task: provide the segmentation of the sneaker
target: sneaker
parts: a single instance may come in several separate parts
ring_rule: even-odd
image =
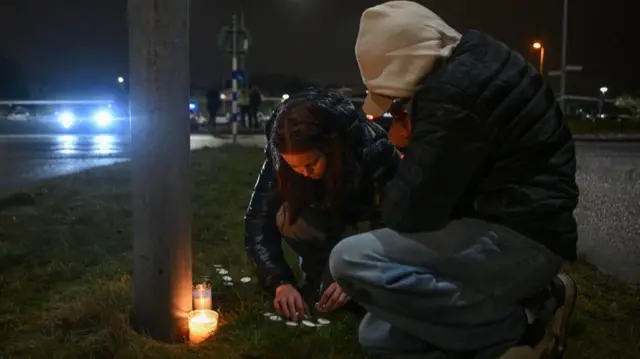
[[[514,347],[509,349],[500,359],[561,359],[566,349],[568,323],[572,314],[577,295],[577,289],[575,283],[567,274],[562,273],[554,277],[550,286],[535,300],[530,300],[529,304],[536,308],[539,315],[533,314],[532,310],[526,310],[529,323],[527,330],[519,343]],[[538,304],[544,299],[545,305]]]
[[[553,279],[552,286],[552,292],[557,304],[557,308],[550,324],[551,333],[554,337],[556,342],[555,349],[556,355],[554,357],[561,358],[566,349],[567,343],[567,330],[569,322],[573,312],[577,296],[577,287],[573,279],[568,275],[564,273],[560,273]]]

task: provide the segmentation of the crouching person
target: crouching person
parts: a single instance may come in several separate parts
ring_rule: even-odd
[[[459,34],[428,9],[411,1],[392,1],[366,10],[362,15],[355,53],[368,93],[363,109],[374,117],[388,111],[394,100],[407,104],[410,125],[395,123],[391,129],[393,140],[402,142],[404,156],[397,171],[383,190],[381,200],[382,223],[388,227],[353,236],[337,244],[330,255],[330,271],[346,294],[368,311],[359,328],[360,343],[372,353],[387,358],[540,358],[542,353],[560,355],[565,349],[567,325],[576,295],[574,281],[560,272],[563,262],[576,260],[577,226],[573,214],[579,195],[575,180],[576,163],[573,140],[554,95],[536,69],[502,43],[477,30]],[[400,133],[408,133],[406,140],[397,140]]]
[[[297,320],[309,310],[307,303],[318,301],[318,310],[325,312],[341,308],[349,304],[349,299],[338,284],[334,282],[328,268],[328,260],[331,249],[341,240],[351,234],[371,229],[369,224],[379,218],[376,197],[376,183],[384,183],[393,174],[400,160],[399,154],[382,129],[359,114],[351,103],[335,92],[311,89],[293,96],[276,108],[267,127],[268,144],[266,148],[266,157],[245,216],[245,248],[265,289],[274,295],[274,309],[289,319]],[[295,283],[293,273],[284,256],[283,242],[299,256],[304,279],[302,283]]]

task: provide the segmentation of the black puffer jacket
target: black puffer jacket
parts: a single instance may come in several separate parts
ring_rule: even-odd
[[[441,228],[452,218],[473,217],[501,223],[543,244],[569,261],[576,258],[577,228],[573,213],[577,205],[579,192],[575,180],[576,163],[574,143],[552,91],[538,72],[519,54],[485,34],[477,31],[469,31],[463,37],[451,56],[423,80],[410,106],[413,123],[413,131],[409,144],[403,151],[405,156],[395,176],[388,185],[382,205],[383,222],[392,229],[407,232],[418,232]]]
[[[293,274],[284,257],[282,249],[282,237],[276,225],[276,214],[282,204],[276,193],[276,167],[281,158],[273,146],[270,133],[277,116],[284,105],[280,105],[273,113],[267,127],[267,135],[268,143],[265,149],[266,158],[254,189],[254,191],[245,215],[245,248],[249,258],[256,269],[262,285],[269,291],[273,291],[278,284],[293,282]],[[352,178],[359,188],[355,188],[344,195],[354,196],[343,202],[350,205],[342,211],[356,216],[362,207],[360,192],[386,184],[395,171],[400,160],[399,153],[388,139],[387,133],[378,125],[367,120],[358,114],[351,103],[336,93],[322,90],[308,90],[290,99],[305,97],[311,101],[325,101],[325,108],[329,109],[344,125],[348,140],[349,150],[354,152],[357,168],[350,168],[347,176],[359,176],[359,178]],[[348,222],[355,220],[355,216],[344,220]]]

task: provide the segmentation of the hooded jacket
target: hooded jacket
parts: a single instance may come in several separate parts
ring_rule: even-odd
[[[404,158],[396,174],[385,189],[382,204],[382,220],[389,228],[402,232],[420,232],[440,229],[453,219],[464,217],[478,218],[507,226],[543,244],[567,260],[576,259],[577,227],[573,212],[577,206],[579,193],[575,180],[576,164],[574,143],[552,91],[539,72],[518,53],[486,34],[473,30],[460,35],[429,10],[418,4],[408,1],[393,1],[364,11],[355,52],[363,78],[370,92],[364,110],[376,116],[394,97],[411,98],[409,105],[412,127],[409,143],[403,150]]]
[[[273,292],[278,285],[285,283],[293,283],[293,274],[285,259],[282,248],[283,239],[276,225],[276,214],[282,203],[277,194],[276,187],[276,173],[282,158],[271,132],[276,128],[275,123],[290,101],[303,98],[316,103],[332,113],[334,119],[346,134],[347,150],[352,151],[356,162],[354,168],[345,169],[344,179],[357,184],[349,191],[345,191],[345,195],[350,197],[343,201],[348,206],[341,212],[348,214],[348,218],[343,218],[345,225],[355,221],[361,215],[360,210],[370,204],[366,202],[367,193],[361,194],[370,190],[372,196],[374,188],[383,186],[395,172],[400,159],[400,154],[389,140],[385,131],[375,123],[367,120],[356,111],[353,104],[335,92],[323,90],[311,89],[293,96],[275,109],[266,127],[268,143],[265,149],[266,157],[245,214],[245,249],[251,262],[256,269],[261,284],[268,292]],[[319,262],[326,262],[327,258]]]

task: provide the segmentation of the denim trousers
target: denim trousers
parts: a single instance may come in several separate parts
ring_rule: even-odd
[[[503,226],[476,219],[465,218],[453,221],[439,231],[405,234],[385,228],[354,235],[339,242],[332,250],[329,261],[331,274],[348,295],[368,311],[359,328],[359,343],[373,356],[385,358],[461,358],[492,359],[500,357],[508,348],[515,346],[527,328],[527,319],[522,302],[544,289],[561,269],[563,260],[539,243]]]

